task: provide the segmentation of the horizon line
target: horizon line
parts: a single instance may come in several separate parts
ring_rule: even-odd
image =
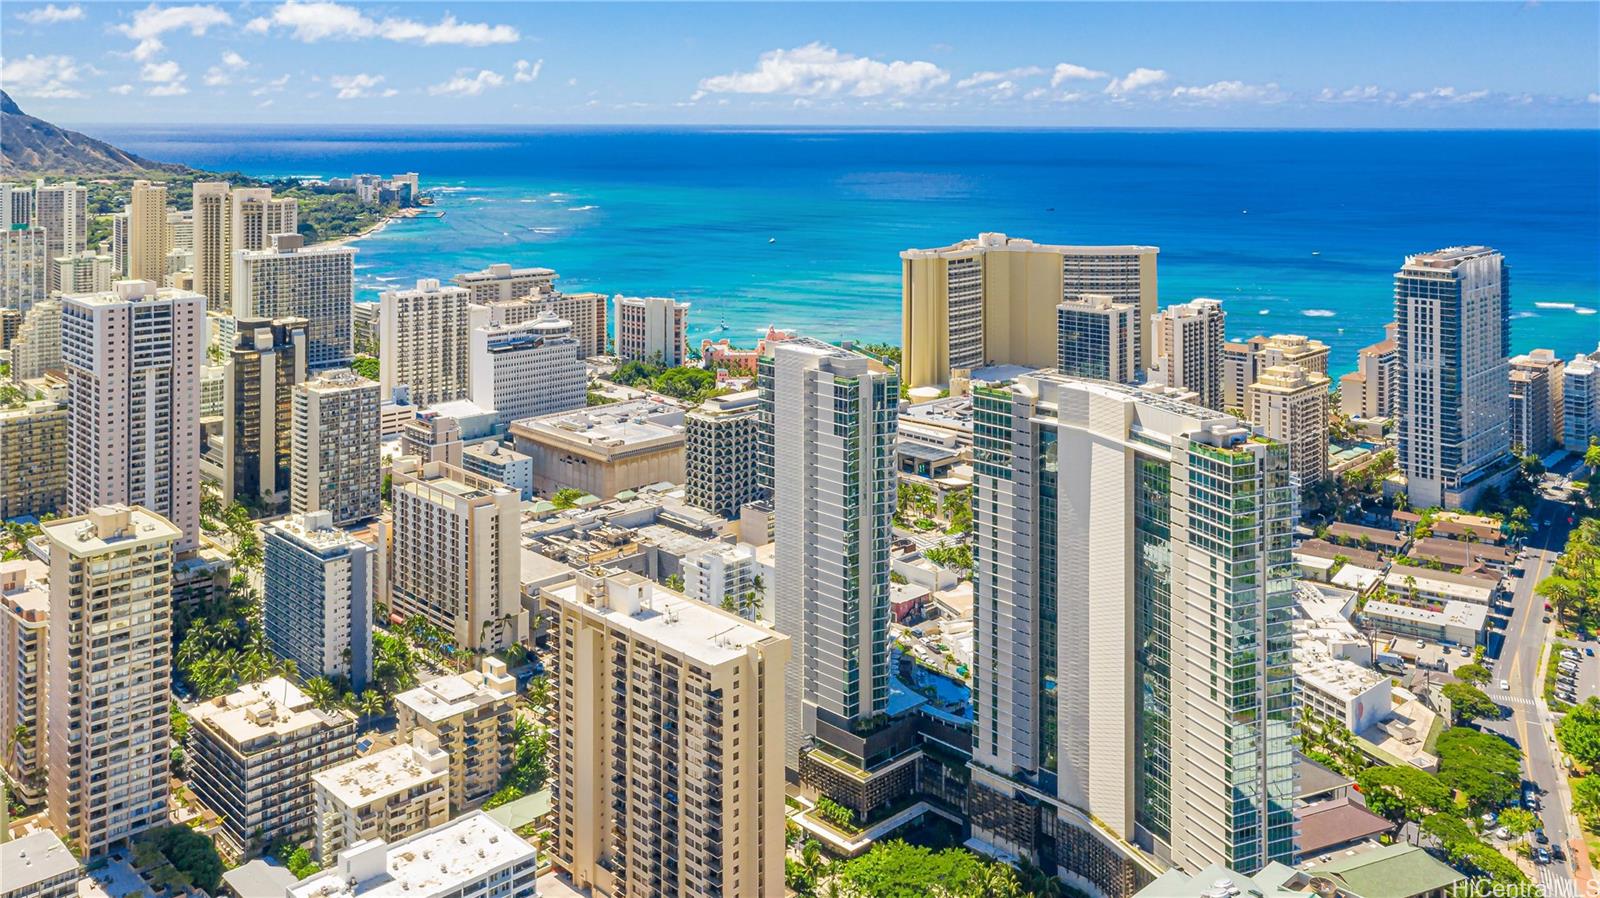
[[[150,130],[200,128],[214,131],[229,128],[328,128],[339,129],[384,128],[419,130],[442,130],[468,128],[562,129],[569,130],[638,129],[714,131],[793,131],[970,132],[996,131],[1015,132],[1189,132],[1208,133],[1231,132],[1292,132],[1315,133],[1338,132],[1399,133],[1523,133],[1568,132],[1600,134],[1600,125],[1495,127],[1473,126],[1360,126],[1314,125],[1284,126],[1248,125],[1235,126],[1133,125],[928,124],[872,124],[701,123],[661,122],[601,123],[460,122],[422,125],[404,121],[359,123],[313,122],[169,122],[158,126],[146,120],[78,122],[62,121],[53,123],[76,130],[97,127],[138,127]]]

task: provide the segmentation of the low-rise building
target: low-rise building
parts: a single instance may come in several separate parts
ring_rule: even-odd
[[[395,697],[399,740],[408,740],[417,729],[430,733],[449,756],[450,808],[457,813],[481,803],[498,789],[502,775],[511,766],[514,748],[515,680],[507,674],[504,662],[493,658],[483,658],[479,670],[437,678]]]
[[[534,491],[547,496],[567,487],[605,498],[626,490],[661,482],[682,483],[685,478],[685,416],[682,406],[657,399],[639,399],[515,422],[509,427],[517,451],[533,458]]]
[[[1482,639],[1488,611],[1487,606],[1470,602],[1450,601],[1425,605],[1413,605],[1396,602],[1369,600],[1363,608],[1362,616],[1380,631],[1404,637],[1413,637],[1432,641],[1469,646],[1478,644]]]
[[[1384,582],[1392,596],[1411,603],[1457,601],[1486,606],[1493,604],[1500,595],[1499,580],[1494,574],[1487,577],[1455,573],[1395,564],[1387,571]]]
[[[408,742],[317,771],[312,775],[315,823],[315,855],[320,863],[330,866],[340,851],[365,841],[395,842],[446,822],[449,818],[449,783],[450,759],[431,732],[416,730]]]
[[[662,297],[627,297],[619,294],[614,299],[615,313],[616,357],[626,360],[640,360],[671,367],[682,365],[688,349],[686,338],[689,304]]]
[[[460,466],[466,470],[500,483],[518,491],[523,502],[533,497],[533,463],[530,457],[518,452],[499,442],[488,441],[462,447]]]
[[[1300,706],[1341,724],[1353,733],[1361,731],[1387,717],[1391,708],[1391,682],[1389,678],[1353,662],[1334,657],[1320,646],[1303,643],[1295,647],[1294,658],[1295,681],[1300,695]]]
[[[700,602],[725,608],[750,620],[759,617],[761,593],[756,586],[758,576],[754,548],[746,544],[727,545],[723,544],[690,554],[682,562],[684,595]]]
[[[223,819],[219,834],[234,857],[280,838],[302,839],[310,834],[313,819],[311,772],[329,763],[338,763],[353,755],[356,735],[355,716],[344,710],[320,711],[306,694],[283,677],[273,677],[259,683],[245,685],[236,692],[204,702],[189,711],[187,778],[196,796]]]
[[[81,864],[60,838],[51,830],[43,829],[0,844],[0,898],[75,898],[82,873]]]
[[[356,844],[339,853],[332,867],[298,882],[287,890],[284,898],[535,898],[537,865],[534,848],[511,829],[481,812],[474,812],[394,843],[372,841]]]

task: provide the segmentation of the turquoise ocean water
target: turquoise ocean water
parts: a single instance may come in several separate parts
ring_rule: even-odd
[[[172,126],[157,129],[102,126],[91,132],[144,155],[261,176],[419,172],[445,217],[401,221],[358,243],[359,299],[422,277],[445,278],[498,261],[555,268],[565,289],[675,296],[693,303],[691,337],[726,336],[747,346],[770,323],[826,338],[899,341],[899,250],[941,245],[991,229],[1044,242],[1157,244],[1162,304],[1206,296],[1224,300],[1230,337],[1299,332],[1330,343],[1339,372],[1353,368],[1355,349],[1377,340],[1392,314],[1392,276],[1405,254],[1453,244],[1484,243],[1504,251],[1513,271],[1513,348],[1549,347],[1568,358],[1600,337],[1600,132],[1331,132],[774,130],[450,128],[446,129]]]

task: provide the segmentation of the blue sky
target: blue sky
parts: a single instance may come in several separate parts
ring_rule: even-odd
[[[0,12],[0,82],[26,111],[60,122],[742,124],[1255,127],[1600,128],[1600,3],[1099,3],[1083,4],[415,3],[255,2],[236,4],[11,3]]]

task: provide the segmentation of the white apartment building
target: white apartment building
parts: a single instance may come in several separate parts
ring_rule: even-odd
[[[24,183],[0,181],[0,230],[7,230],[18,225],[27,226],[31,224],[34,214],[34,200],[33,187]]]
[[[1399,361],[1399,468],[1407,480],[1407,495],[1413,507],[1469,507],[1502,470],[1510,448],[1508,387],[1510,272],[1501,253],[1483,246],[1453,247],[1408,257],[1395,278],[1395,312]]]
[[[1508,400],[1510,411],[1509,437],[1512,450],[1524,454],[1532,454],[1543,457],[1561,445],[1564,429],[1564,363],[1549,349],[1537,349],[1529,353],[1516,356],[1509,361],[1510,390]]]
[[[547,310],[531,320],[517,325],[476,327],[471,331],[468,398],[480,407],[496,409],[498,426],[508,426],[513,421],[582,408],[586,405],[587,373],[578,342],[570,336],[571,324]]]
[[[172,561],[184,532],[144,507],[96,506],[85,516],[46,521],[42,528],[49,547],[50,589],[47,712],[47,804],[51,828],[73,842],[86,857],[96,857],[152,828],[167,825],[171,651]]]
[[[334,527],[332,513],[325,510],[287,516],[263,527],[264,568],[262,612],[265,637],[274,655],[294,662],[301,681],[319,676],[349,683],[353,691],[367,688],[373,664],[372,629],[374,618],[375,554],[373,547]]]
[[[381,509],[380,414],[381,403],[378,385],[346,369],[329,369],[296,386],[293,398],[293,434],[291,445],[290,508],[296,514],[324,510],[331,512],[335,524],[342,525],[376,516]]]
[[[1289,450],[1291,475],[1299,491],[1325,480],[1328,474],[1329,442],[1329,380],[1326,375],[1308,371],[1296,363],[1264,368],[1246,391],[1244,408],[1248,419],[1267,437],[1285,445]]]
[[[229,193],[229,220],[227,226],[227,246],[229,257],[234,258],[239,252],[270,249],[273,235],[298,233],[298,203],[293,197],[275,198],[269,188],[234,188]]]
[[[1223,352],[1226,316],[1219,301],[1201,298],[1186,303],[1170,305],[1160,311],[1152,321],[1153,363],[1150,378],[1153,382],[1194,392],[1199,397],[1198,404],[1216,410],[1223,409]]]
[[[31,559],[0,560],[0,664],[8,674],[0,680],[6,687],[0,695],[0,733],[5,733],[5,753],[0,758],[0,764],[14,793],[30,804],[38,804],[45,796],[45,711],[49,614],[48,565]]]
[[[354,294],[353,277],[355,250],[352,246],[306,247],[302,235],[290,233],[273,235],[268,247],[249,251],[241,250],[234,252],[232,312],[236,319],[298,317],[308,320],[307,366],[313,370],[348,366],[354,356],[352,332]]]
[[[1346,727],[1351,733],[1360,733],[1392,715],[1391,678],[1351,661],[1331,657],[1324,648],[1316,646],[1296,647],[1294,654],[1295,679],[1300,707]]]
[[[124,276],[133,279],[162,283],[167,273],[166,266],[168,252],[171,248],[167,220],[167,188],[165,184],[136,179],[132,185],[130,202],[127,207],[129,234],[128,267]]]
[[[46,186],[41,178],[34,191],[34,210],[33,227],[44,231],[46,238],[45,260],[85,251],[88,231],[87,200],[87,188],[71,181]],[[55,291],[62,289],[53,272],[47,272],[48,290]]]
[[[464,398],[469,388],[469,291],[461,287],[441,285],[437,279],[419,279],[413,289],[389,291],[381,294],[380,317],[380,388],[384,396],[390,396],[396,386],[408,385],[412,404],[423,407]]]
[[[186,779],[199,801],[221,817],[220,835],[227,850],[234,858],[282,838],[302,840],[311,834],[313,819],[311,772],[326,765],[339,763],[355,755],[356,717],[344,709],[321,711],[296,685],[281,677],[272,677],[262,682],[245,685],[233,693],[205,701],[189,710],[190,728],[187,742]]]
[[[580,356],[585,358],[607,354],[608,340],[607,320],[610,296],[592,292],[565,294],[547,286],[530,294],[514,299],[498,300],[480,304],[475,301],[470,311],[472,326],[498,325],[505,326],[520,324],[533,319],[546,310],[571,323],[571,336],[580,344]]]
[[[1197,870],[1216,862],[1249,871],[1294,857],[1294,715],[1291,658],[1293,498],[1286,447],[1256,437],[1231,416],[1127,386],[1040,373],[974,389],[975,517],[972,827],[975,838],[1022,857],[1038,857],[1041,847],[1053,843],[1059,872],[1076,885],[1110,896],[1126,896],[1165,862]]]
[[[451,635],[457,646],[475,651],[497,651],[526,634],[527,620],[520,603],[520,495],[502,484],[441,462],[420,463],[403,457],[392,468],[393,551],[390,593],[392,613],[403,619],[418,614]]]
[[[1068,299],[1057,306],[1057,371],[1074,376],[1133,384],[1139,377],[1143,329],[1138,302],[1118,302],[1110,294],[1083,294]]]
[[[1566,364],[1563,374],[1563,442],[1568,452],[1582,454],[1591,441],[1600,438],[1600,348],[1588,355],[1580,354]]]
[[[315,831],[315,856],[321,864],[331,865],[339,853],[350,846],[369,841],[396,842],[449,821],[449,757],[430,733],[418,730],[410,741],[312,773]]]
[[[59,273],[50,272],[49,242],[47,232],[37,227],[23,227],[0,231],[0,310],[11,310],[25,314],[37,304],[45,301],[55,283],[59,283]]]
[[[903,376],[910,387],[947,385],[953,372],[1004,364],[1044,369],[1054,364],[1059,351],[1057,306],[1084,294],[1109,295],[1114,303],[1136,304],[1141,331],[1156,312],[1156,261],[1159,250],[1152,246],[1073,246],[1038,243],[1000,233],[980,233],[977,238],[934,249],[912,249],[902,252],[902,318]],[[1141,340],[1136,369],[1149,368],[1151,356],[1147,341]]]
[[[119,276],[125,276],[128,266],[129,251],[131,237],[129,219],[129,213],[125,210],[113,213],[111,217],[112,231],[110,246],[114,267]]]
[[[1242,342],[1228,342],[1223,345],[1223,400],[1225,409],[1245,409],[1247,402],[1247,389],[1269,368],[1291,365],[1298,365],[1310,374],[1327,375],[1330,349],[1325,343],[1299,335],[1276,335],[1269,337],[1259,335]]]
[[[637,574],[595,568],[541,591],[543,602],[556,616],[562,657],[556,691],[559,734],[552,742],[552,798],[557,821],[554,854],[578,886],[606,895],[715,894],[753,898],[782,894],[784,887],[784,776],[782,752],[785,713],[783,676],[790,638],[659,587]]]
[[[340,852],[332,866],[289,887],[284,898],[536,898],[537,861],[533,847],[508,827],[480,811],[450,821],[392,844],[379,841],[360,842]]]
[[[83,252],[57,258],[52,261],[57,269],[57,280],[63,293],[89,293],[110,291],[115,274],[112,256],[89,250]]]
[[[1391,418],[1397,415],[1399,358],[1397,339],[1397,321],[1385,325],[1385,339],[1358,351],[1358,369],[1340,377],[1341,412],[1352,418]]]
[[[686,498],[689,503],[732,520],[743,506],[765,496],[757,472],[760,450],[759,391],[751,390],[710,398],[685,415],[685,474]]]
[[[558,276],[553,269],[538,267],[513,268],[509,263],[495,263],[480,271],[458,274],[452,280],[453,285],[467,289],[470,293],[470,302],[478,305],[517,300],[552,289],[553,282]]]
[[[758,590],[755,583],[759,573],[754,546],[741,543],[732,545],[719,544],[686,556],[681,563],[685,596],[700,602],[723,608],[750,620],[759,619],[757,608],[751,603],[760,599],[765,588]]]
[[[620,295],[614,296],[616,337],[616,357],[625,360],[635,359],[654,362],[670,367],[682,365],[687,353],[687,320],[690,304],[663,297],[628,297]]]
[[[69,386],[70,429],[67,450],[71,459],[68,505],[80,514],[103,504],[140,505],[181,527],[180,552],[196,547],[199,527],[199,425],[200,369],[204,336],[204,297],[145,281],[122,280],[110,292],[64,296],[61,323],[62,356]]]
[[[38,303],[25,315],[11,344],[11,376],[14,384],[43,376],[47,368],[62,368],[61,345],[62,306],[59,299],[48,299]]]
[[[429,733],[449,757],[449,790],[451,811],[458,813],[482,802],[499,790],[501,777],[511,766],[515,749],[514,738],[516,686],[514,678],[507,674],[505,664],[492,656],[481,659],[480,670],[436,678],[395,697],[395,708],[398,722],[397,741],[409,741],[417,731]]]
[[[889,693],[889,548],[897,483],[893,458],[897,432],[899,381],[895,374],[873,359],[803,337],[768,346],[771,353],[757,363],[764,453],[760,471],[773,496],[776,536],[775,619],[777,629],[795,641],[786,672],[786,764],[799,770],[801,753],[823,725],[846,730],[885,711]],[[866,766],[866,758],[852,758],[856,767]],[[849,754],[842,747],[828,746],[827,751]]]
[[[67,845],[53,832],[47,829],[39,829],[25,836],[0,843],[0,898],[76,898],[83,867]]]
[[[533,496],[533,485],[534,479],[532,458],[516,451],[499,442],[485,441],[461,448],[460,466],[466,470],[504,485],[518,491],[521,501],[529,501]]]

